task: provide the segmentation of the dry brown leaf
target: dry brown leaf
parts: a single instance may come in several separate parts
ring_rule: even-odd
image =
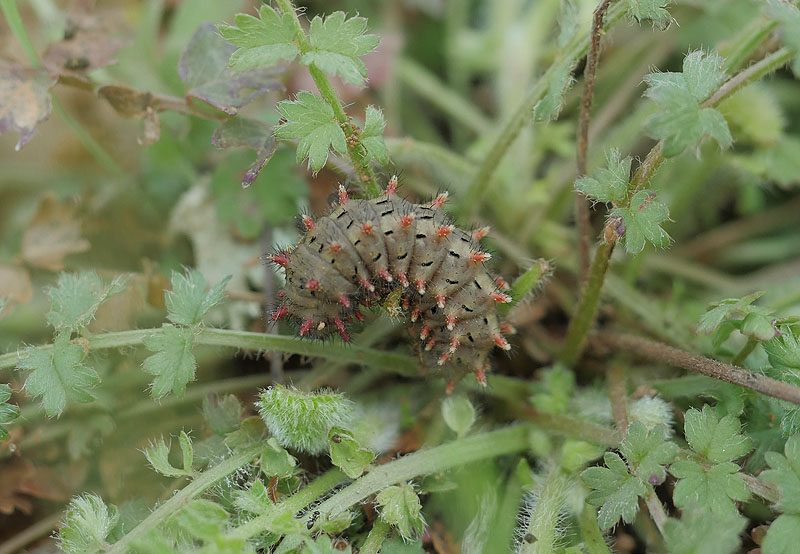
[[[120,331],[135,328],[137,319],[145,305],[148,280],[143,274],[135,274],[130,276],[128,284],[122,292],[111,296],[101,304],[96,313],[93,321],[89,324],[88,328],[90,332],[113,331]]]
[[[19,138],[15,150],[21,149],[32,137],[38,124],[49,118],[52,109],[51,98],[49,90],[55,83],[55,79],[45,71],[20,66],[15,64],[0,60],[0,134],[13,130],[19,133]]]
[[[6,462],[0,468],[0,513],[11,514],[18,510],[29,515],[33,508],[32,498],[37,498],[63,502],[69,499],[73,492],[80,487],[84,480],[87,472],[87,464],[74,464],[67,467],[52,468],[48,467],[37,467],[27,460],[17,458]]]
[[[29,272],[24,268],[12,265],[0,265],[0,299],[5,299],[14,304],[21,304],[26,303],[31,300],[33,293]]]
[[[143,118],[143,130],[142,135],[137,140],[140,145],[150,145],[156,143],[160,137],[160,121],[156,110],[148,106],[145,116]]]
[[[67,255],[87,251],[90,247],[90,243],[81,236],[81,228],[80,223],[75,216],[75,206],[67,202],[61,202],[51,195],[47,195],[43,199],[29,226],[25,231],[22,238],[22,258],[30,265],[58,272],[64,268],[64,259]]]
[[[80,76],[87,72],[112,64],[116,62],[115,56],[117,51],[126,44],[127,40],[122,35],[121,30],[114,20],[103,14],[74,13],[68,17],[67,26],[62,40],[49,46],[43,56],[43,63],[53,74],[58,75]]]
[[[150,93],[137,90],[129,87],[117,85],[109,85],[98,88],[97,93],[98,95],[108,101],[111,106],[121,115],[125,117],[143,117],[147,112],[148,108],[155,107],[154,96]]]

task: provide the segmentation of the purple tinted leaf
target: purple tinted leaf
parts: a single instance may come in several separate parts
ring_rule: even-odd
[[[104,14],[74,13],[68,17],[67,28],[61,41],[51,44],[43,54],[43,63],[51,72],[61,75],[68,75],[80,78],[82,74],[116,63],[116,52],[128,43],[115,19]]]
[[[0,134],[13,130],[19,132],[19,139],[16,145],[16,150],[20,150],[32,137],[38,124],[49,118],[52,109],[51,98],[49,90],[55,83],[55,78],[46,71],[23,67],[0,60]]]
[[[222,149],[240,147],[245,147],[256,151],[257,155],[256,159],[244,175],[242,182],[242,187],[247,188],[254,182],[263,168],[275,152],[276,145],[273,134],[272,126],[263,122],[240,117],[236,117],[227,120],[215,130],[212,136],[212,144],[216,147]]]
[[[282,85],[276,78],[283,70],[279,68],[262,68],[239,72],[231,71],[228,66],[228,60],[236,48],[223,39],[212,24],[208,23],[198,28],[181,57],[178,69],[179,75],[187,87],[187,96],[195,97],[231,115],[235,115],[239,109],[269,91],[281,89]]]

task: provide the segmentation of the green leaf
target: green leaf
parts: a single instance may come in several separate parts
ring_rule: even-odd
[[[92,321],[98,308],[108,297],[119,293],[126,287],[127,277],[117,277],[111,283],[107,284],[94,272],[82,272],[80,273],[60,273],[56,287],[48,288],[47,293],[51,301],[51,308],[47,315],[47,320],[58,332],[67,331],[73,331],[84,327]]]
[[[425,524],[424,518],[421,512],[421,504],[419,498],[411,485],[403,484],[388,487],[376,495],[376,502],[379,508],[380,519],[395,527],[402,538],[407,541],[412,540],[420,536],[424,530]]]
[[[747,314],[752,312],[755,307],[751,306],[758,299],[766,293],[763,291],[758,291],[740,298],[728,298],[709,305],[707,312],[701,318],[697,330],[699,333],[710,334],[716,331],[724,321],[735,319],[741,319]]]
[[[629,16],[636,21],[640,23],[647,20],[652,22],[653,26],[663,30],[667,28],[673,20],[666,8],[671,2],[671,0],[626,0],[626,5]]]
[[[699,506],[705,511],[719,513],[737,513],[735,502],[747,500],[750,496],[749,491],[737,464],[730,462],[726,462],[707,467],[697,462],[689,460],[676,461],[671,467],[669,472],[678,478],[673,494],[673,499],[676,506],[683,509],[692,506]]]
[[[234,502],[237,508],[250,513],[259,515],[264,513],[272,507],[273,503],[270,498],[265,485],[260,479],[255,479],[247,490],[241,490],[236,492]]]
[[[238,14],[235,18],[235,25],[219,25],[219,33],[225,40],[240,48],[232,54],[229,63],[232,68],[238,70],[246,70],[274,65],[281,60],[291,61],[299,54],[292,14],[278,14],[274,9],[267,5],[261,5],[258,18],[245,14]]]
[[[629,181],[632,158],[629,156],[623,159],[619,150],[611,149],[606,152],[606,167],[599,169],[596,173],[596,177],[584,176],[579,178],[574,185],[576,189],[591,199],[604,203],[619,202],[625,198]]]
[[[600,507],[598,515],[598,522],[602,530],[609,529],[617,523],[620,518],[627,523],[631,523],[638,510],[638,497],[643,496],[647,493],[647,487],[642,480],[630,474],[626,465],[620,456],[612,452],[607,452],[604,456],[604,461],[607,467],[592,467],[585,470],[581,473],[581,478],[591,490],[586,499],[590,504]]]
[[[701,51],[695,51],[688,54],[684,60],[682,73],[671,72],[650,74],[644,77],[648,87],[645,95],[655,101],[660,110],[650,121],[649,126],[652,137],[664,141],[663,153],[667,157],[672,157],[697,144],[706,136],[713,137],[723,149],[730,146],[733,140],[726,122],[721,113],[715,109],[700,106],[724,81],[726,76],[722,68],[723,62],[722,58],[714,53],[707,54]]]
[[[144,455],[154,470],[163,475],[169,477],[182,477],[186,476],[191,477],[195,475],[193,468],[193,447],[190,437],[182,430],[179,436],[179,443],[182,455],[182,462],[183,468],[178,468],[172,465],[169,460],[170,446],[161,437],[156,441],[151,443],[144,451]]]
[[[191,269],[183,273],[173,272],[171,279],[171,290],[165,292],[165,302],[168,313],[167,318],[177,325],[194,325],[200,323],[209,310],[223,300],[224,290],[231,276],[227,276],[209,290],[205,278],[196,270]]]
[[[157,399],[165,396],[171,392],[177,395],[182,395],[185,391],[187,383],[194,379],[197,363],[192,351],[194,342],[193,329],[164,324],[159,333],[147,337],[144,341],[145,346],[154,353],[143,361],[143,367],[144,371],[155,376],[151,389],[152,396]]]
[[[196,498],[173,516],[174,521],[185,531],[196,538],[212,541],[221,535],[230,516],[223,506],[210,500]]]
[[[762,554],[793,554],[797,552],[798,544],[800,544],[800,515],[792,515],[784,514],[775,519],[770,525],[761,547]]]
[[[770,314],[761,312],[752,312],[745,316],[741,324],[740,332],[746,336],[751,337],[760,341],[767,341],[777,336],[777,330],[773,324],[773,319]]]
[[[276,384],[261,392],[257,406],[260,414],[270,432],[282,446],[311,454],[320,454],[328,449],[328,432],[334,427],[347,428],[353,417],[355,404],[342,395],[325,390],[314,393],[308,393]]]
[[[366,34],[367,20],[362,17],[353,17],[347,20],[344,12],[338,11],[323,18],[317,16],[310,22],[309,39],[311,49],[303,54],[301,61],[307,65],[313,64],[326,73],[340,76],[345,82],[362,87],[367,77],[367,69],[360,57],[374,50],[380,41],[376,35]]]
[[[297,460],[286,450],[282,447],[273,436],[267,442],[262,452],[260,460],[260,467],[263,474],[268,477],[276,477],[283,478],[292,476],[296,470]]]
[[[673,554],[731,554],[738,551],[740,541],[739,536],[747,524],[747,520],[734,513],[708,513],[700,508],[696,507],[690,510],[685,510],[681,519],[668,519],[664,527],[664,537],[668,553]]]
[[[514,280],[508,293],[513,300],[509,303],[498,304],[498,312],[501,316],[505,316],[517,305],[532,293],[535,293],[546,281],[551,275],[553,271],[552,265],[546,259],[538,259],[533,261],[528,269],[521,275]]]
[[[465,436],[476,420],[476,413],[475,409],[468,398],[463,395],[451,395],[444,398],[441,409],[443,418],[448,427],[455,431],[459,438]]]
[[[693,408],[686,412],[684,427],[686,440],[694,451],[713,463],[730,462],[743,456],[752,450],[751,440],[740,432],[740,424],[738,419],[731,415],[720,418],[714,409],[706,404],[701,411]]]
[[[381,110],[369,104],[366,110],[365,123],[360,138],[361,144],[366,148],[368,156],[368,160],[374,160],[381,164],[387,164],[389,160],[388,150],[384,140],[385,121]]]
[[[5,440],[8,438],[7,426],[13,422],[19,415],[19,408],[15,405],[7,403],[12,394],[12,388],[7,384],[0,384],[0,441]]]
[[[347,150],[345,134],[334,115],[333,109],[320,97],[305,91],[300,91],[294,101],[283,101],[278,104],[277,109],[286,121],[275,129],[276,138],[284,140],[298,140],[296,160],[299,163],[308,158],[308,165],[314,173],[325,167],[330,149],[339,154],[345,154]]]
[[[778,373],[777,377],[787,381],[800,383],[800,337],[794,334],[792,328],[784,328],[780,336],[775,337],[767,342],[763,343],[770,364]]]
[[[531,402],[536,409],[543,412],[559,414],[568,412],[575,387],[575,376],[572,371],[558,364],[558,366],[541,370],[541,382],[536,385],[535,392],[531,398]]]
[[[208,396],[204,397],[202,407],[204,418],[215,435],[224,436],[234,431],[240,426],[243,409],[242,405],[238,398],[232,393],[221,398],[214,396]]]
[[[68,401],[83,403],[91,402],[95,397],[92,391],[101,381],[95,370],[84,365],[85,352],[81,347],[70,342],[68,333],[60,333],[55,338],[52,349],[46,350],[33,347],[22,352],[16,370],[31,370],[23,387],[31,397],[40,397],[46,414],[51,417],[61,415]]]
[[[677,454],[679,449],[676,444],[664,440],[665,434],[663,428],[659,427],[649,429],[639,422],[635,422],[629,426],[627,435],[620,447],[620,451],[631,468],[631,473],[644,481],[654,484],[659,484],[664,481],[666,474],[665,466],[671,463]]]
[[[363,474],[375,458],[375,454],[371,451],[361,446],[349,431],[338,427],[334,427],[329,432],[329,450],[332,463],[338,467],[349,477],[353,479],[357,478]]]
[[[626,249],[629,254],[638,254],[644,249],[645,243],[649,242],[655,246],[663,248],[669,243],[670,237],[660,225],[669,219],[669,212],[667,207],[657,200],[654,192],[647,190],[638,191],[631,199],[629,206],[614,208],[611,213],[611,217],[620,217],[624,222],[624,236]]]
[[[780,498],[776,505],[777,509],[787,514],[800,515],[800,435],[795,435],[787,440],[784,450],[785,455],[775,452],[766,452],[765,458],[770,468],[764,471],[759,475],[759,479],[772,484],[778,488]]]
[[[792,67],[792,69],[796,76],[800,77],[800,10],[790,2],[778,0],[770,0],[767,7],[767,15],[781,24],[782,35],[782,39],[786,46],[795,50],[796,55]]]
[[[534,117],[536,121],[550,121],[556,119],[560,113],[563,106],[564,97],[574,82],[573,73],[577,62],[565,63],[557,63],[553,69],[553,75],[548,82],[548,87],[544,95],[534,107]]]
[[[119,521],[119,512],[114,505],[107,506],[99,496],[92,494],[87,494],[72,499],[67,509],[58,534],[58,541],[61,549],[70,554],[92,554],[106,551],[107,538]]]

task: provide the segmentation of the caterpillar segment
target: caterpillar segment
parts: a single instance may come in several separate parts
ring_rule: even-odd
[[[489,232],[487,227],[468,232],[456,227],[441,208],[447,200],[447,192],[439,193],[429,204],[414,204],[397,195],[397,178],[392,177],[383,196],[373,199],[353,199],[344,187],[338,188],[338,203],[329,214],[316,220],[307,215],[301,219],[307,233],[295,247],[272,255],[267,258],[286,271],[286,285],[282,303],[271,316],[276,320],[286,318],[297,323],[300,336],[322,339],[337,335],[348,343],[352,324],[364,318],[358,308],[382,303],[407,316],[410,334],[418,341],[420,359],[424,368],[438,368],[449,372],[453,385],[465,372],[472,371],[480,383],[485,383],[492,348],[511,349],[506,337],[514,328],[498,319],[497,304],[511,302],[506,281],[490,274],[484,264],[492,257],[481,248],[480,242]]]

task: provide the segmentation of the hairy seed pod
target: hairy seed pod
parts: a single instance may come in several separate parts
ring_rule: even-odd
[[[392,178],[384,194],[376,199],[351,199],[344,187],[340,187],[338,204],[329,214],[315,221],[307,215],[302,218],[307,233],[294,248],[271,255],[270,260],[284,268],[286,273],[285,301],[273,314],[273,320],[287,317],[297,322],[301,336],[323,339],[337,333],[346,343],[350,338],[349,329],[353,321],[363,318],[358,307],[385,304],[393,312],[406,314],[410,322],[410,330],[419,341],[419,350],[424,367],[437,366],[473,371],[480,382],[484,383],[491,348],[511,349],[497,315],[496,304],[511,302],[506,281],[490,274],[484,264],[491,256],[480,248],[479,241],[489,232],[485,227],[470,233],[455,227],[441,208],[448,196],[444,192],[427,204],[412,204],[396,194],[397,180]]]

